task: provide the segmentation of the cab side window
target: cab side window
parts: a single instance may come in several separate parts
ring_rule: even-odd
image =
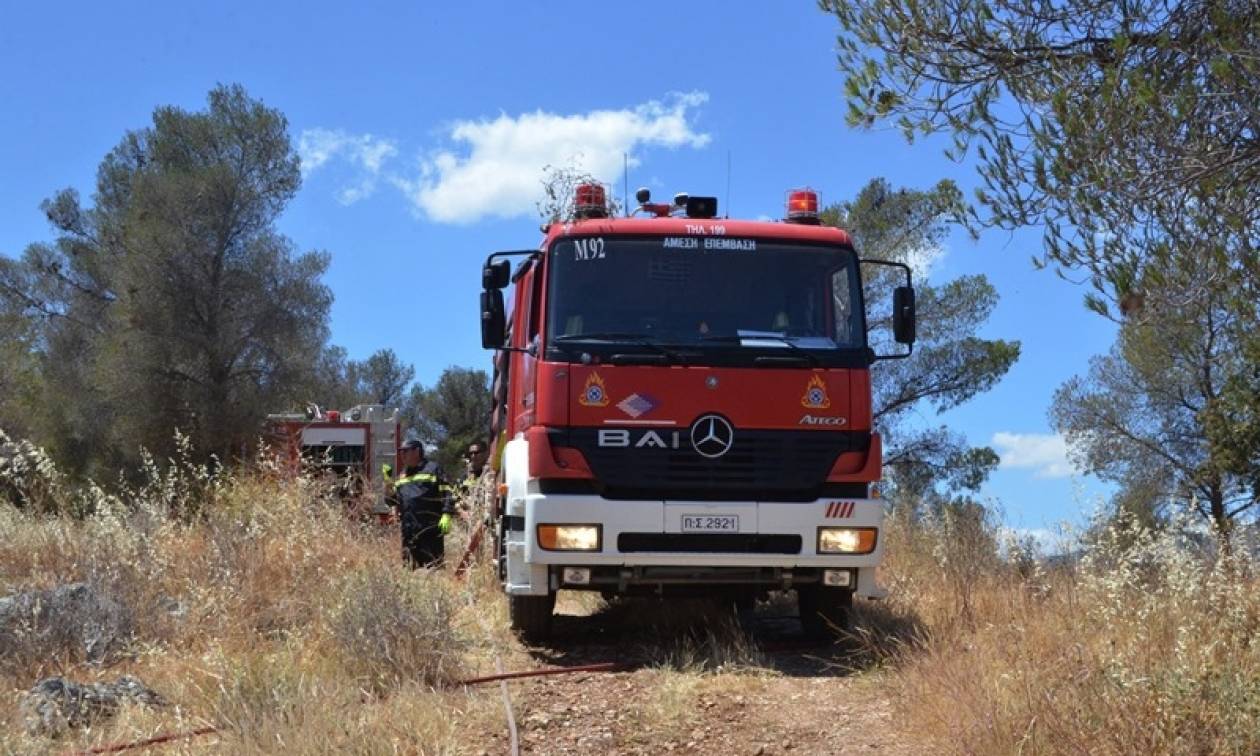
[[[839,345],[852,345],[855,341],[853,330],[854,321],[853,312],[853,295],[850,269],[846,267],[833,272],[831,278],[831,294],[834,322],[834,341]]]
[[[531,266],[529,277],[530,296],[529,317],[527,332],[528,339],[527,344],[539,344],[539,337],[542,325],[542,288],[545,278],[542,274],[542,269],[538,262],[534,262]]]

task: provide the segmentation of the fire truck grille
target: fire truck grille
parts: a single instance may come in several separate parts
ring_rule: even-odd
[[[553,445],[579,448],[594,473],[598,492],[607,498],[622,499],[658,498],[808,501],[821,497],[828,473],[841,452],[869,449],[870,433],[854,431],[779,431],[736,429],[734,442],[728,452],[717,458],[705,458],[692,447],[687,428],[679,428],[679,448],[661,448],[655,445],[634,446],[642,439],[643,429],[631,431],[631,446],[599,446],[599,428],[578,428],[557,432],[551,439]],[[657,431],[669,447],[673,445],[673,428]]]

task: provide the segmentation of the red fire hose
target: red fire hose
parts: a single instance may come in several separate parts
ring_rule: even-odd
[[[81,755],[114,753],[132,749],[143,748],[183,739],[188,739],[217,732],[218,728],[214,726],[210,726],[182,733],[168,733],[142,740],[129,743],[113,744],[91,748],[85,751],[73,752],[77,756]]]

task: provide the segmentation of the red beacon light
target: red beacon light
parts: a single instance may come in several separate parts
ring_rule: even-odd
[[[787,222],[806,224],[819,224],[819,205],[817,192],[808,188],[789,191],[787,199]]]
[[[581,184],[576,187],[575,193],[574,214],[577,218],[608,218],[608,211],[605,188],[599,184]]]
[[[326,418],[328,422],[335,423],[339,423],[341,420],[341,414],[339,411],[331,410],[326,413]]]

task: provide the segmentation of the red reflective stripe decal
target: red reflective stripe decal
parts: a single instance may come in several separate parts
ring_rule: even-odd
[[[825,511],[825,518],[843,519],[852,517],[856,508],[856,502],[850,501],[832,501],[827,504]]]

